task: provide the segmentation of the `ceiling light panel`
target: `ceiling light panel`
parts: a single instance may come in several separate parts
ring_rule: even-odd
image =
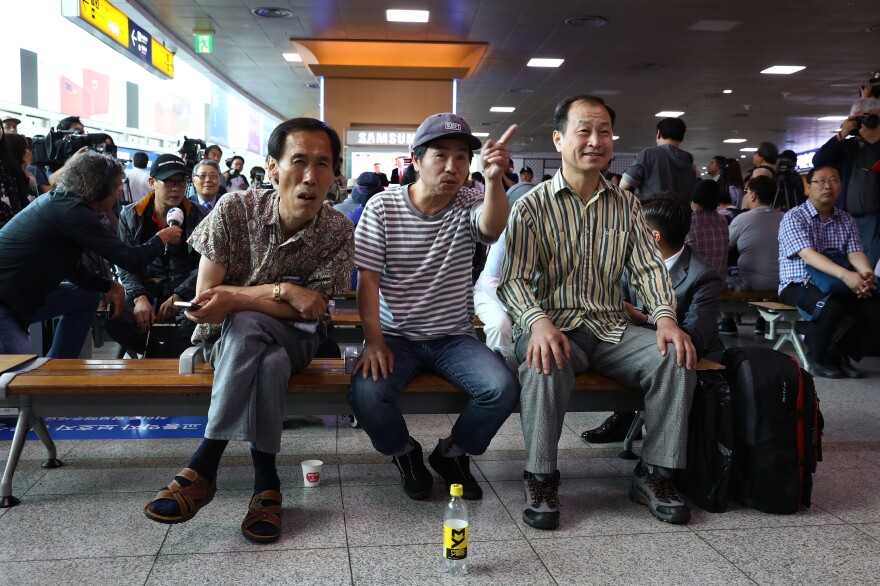
[[[817,118],[818,121],[829,121],[838,122],[847,120],[848,116],[825,116],[823,117]]]
[[[510,113],[511,112],[515,111],[515,107],[501,107],[495,106],[497,107],[492,107],[490,108],[490,112]]]
[[[765,74],[769,74],[786,75],[795,73],[803,70],[807,67],[796,65],[776,65],[761,71],[760,73]]]
[[[726,139],[723,141],[724,143],[737,144],[747,142],[747,139],[739,138],[728,138],[730,139]]]
[[[740,149],[740,152],[756,152],[758,149],[755,147],[746,147]]]
[[[429,11],[419,10],[411,10],[389,9],[386,12],[386,18],[388,22],[425,23],[429,21]]]
[[[283,53],[282,55],[285,60],[289,62],[302,62],[302,57],[297,53]]]
[[[541,67],[552,68],[559,67],[564,61],[564,59],[550,58],[532,58],[527,64],[528,67]]]
[[[680,111],[661,111],[655,114],[656,117],[678,117],[682,116],[686,112]]]

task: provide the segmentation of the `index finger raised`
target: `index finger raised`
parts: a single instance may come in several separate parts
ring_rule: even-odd
[[[495,144],[506,144],[515,133],[517,129],[517,125],[513,124],[507,129],[501,137],[497,140]]]

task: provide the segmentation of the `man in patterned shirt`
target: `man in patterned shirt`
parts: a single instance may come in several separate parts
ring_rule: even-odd
[[[378,451],[391,457],[403,480],[404,493],[418,501],[430,495],[433,477],[424,465],[421,445],[410,436],[395,395],[421,372],[433,372],[465,390],[471,398],[447,437],[439,441],[428,462],[448,484],[462,484],[464,499],[480,499],[483,492],[469,470],[469,454],[481,454],[517,404],[519,384],[502,359],[479,341],[474,334],[471,265],[475,243],[492,244],[503,230],[509,209],[502,179],[509,157],[506,144],[516,128],[512,126],[496,143],[488,140],[481,153],[486,181],[485,201],[482,192],[464,186],[473,153],[482,146],[463,119],[453,113],[432,114],[416,131],[411,156],[419,177],[416,183],[393,187],[372,197],[367,203],[356,230],[356,264],[359,270],[358,304],[365,337],[364,351],[354,370],[349,396],[355,414]]]
[[[880,341],[880,297],[875,292],[874,274],[867,257],[863,251],[857,224],[850,214],[834,206],[842,190],[839,171],[830,165],[812,169],[807,178],[809,185],[808,201],[788,211],[783,218],[779,230],[779,264],[780,274],[779,297],[782,302],[799,307],[814,317],[808,322],[809,366],[812,375],[828,378],[860,377],[862,373],[851,364],[851,359],[858,361]],[[835,291],[830,296],[813,283],[807,273],[808,266],[842,282],[848,290]],[[835,337],[835,333],[846,315],[854,317],[854,323],[847,331]],[[829,258],[832,249],[844,255],[851,267],[844,267]],[[823,301],[824,305],[816,316],[817,303]]]
[[[695,382],[696,351],[689,338],[676,324],[675,292],[636,197],[608,183],[600,174],[612,157],[614,111],[598,97],[574,96],[561,101],[555,109],[553,140],[562,157],[562,167],[551,180],[542,183],[514,204],[505,235],[506,254],[497,293],[513,317],[516,354],[520,361],[521,415],[526,451],[524,522],[538,529],[555,529],[559,524],[557,448],[575,376],[590,369],[628,386],[645,390],[645,437],[641,461],[636,467],[630,491],[632,500],[647,505],[656,518],[672,523],[687,523],[691,513],[676,492],[672,470],[685,467],[688,414]],[[656,332],[634,326],[627,317],[619,282],[624,269],[657,326]]]
[[[312,359],[329,321],[326,304],[330,296],[347,290],[353,263],[353,230],[350,220],[323,203],[341,148],[338,134],[319,120],[298,117],[282,123],[270,134],[268,173],[278,181],[278,189],[240,192],[225,195],[188,241],[202,255],[194,300],[201,308],[187,311],[187,317],[198,323],[193,340],[214,343],[209,354],[215,373],[205,438],[185,469],[144,508],[148,518],[163,523],[186,522],[214,497],[219,460],[229,440],[250,441],[255,474],[254,494],[241,529],[245,538],[258,543],[273,543],[280,533],[281,494],[274,456],[280,449],[284,400],[290,374],[301,371]]]

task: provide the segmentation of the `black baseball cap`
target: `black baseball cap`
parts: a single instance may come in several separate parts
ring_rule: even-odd
[[[186,165],[180,157],[172,154],[163,154],[158,157],[151,167],[150,176],[159,180],[165,180],[175,175],[180,174],[186,175],[188,172]]]
[[[416,132],[412,147],[422,146],[431,141],[442,138],[451,138],[463,140],[471,150],[479,150],[482,146],[482,142],[476,137],[471,134],[471,130],[467,122],[461,117],[449,112],[435,114],[427,118],[419,127]]]

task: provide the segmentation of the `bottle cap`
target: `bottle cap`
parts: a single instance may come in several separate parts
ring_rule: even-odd
[[[450,495],[458,497],[462,496],[463,492],[463,486],[460,484],[452,484],[450,487]]]

